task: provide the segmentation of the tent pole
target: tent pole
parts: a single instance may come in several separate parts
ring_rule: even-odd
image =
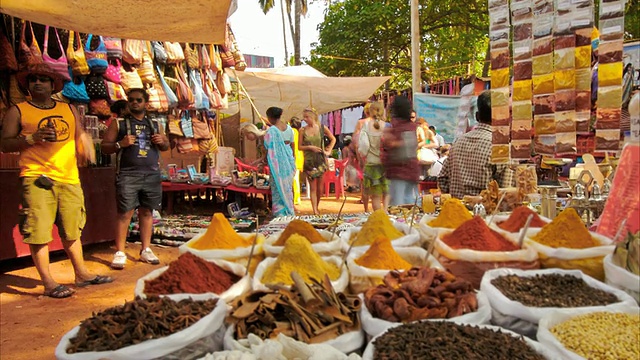
[[[247,91],[242,84],[238,76],[237,75],[236,70],[232,68],[233,72],[240,90],[245,93],[245,94],[251,105],[253,109],[260,117],[261,122],[262,122],[265,127],[269,127],[268,126],[261,115],[254,103],[249,95]],[[240,107],[240,101],[239,103],[239,109]]]

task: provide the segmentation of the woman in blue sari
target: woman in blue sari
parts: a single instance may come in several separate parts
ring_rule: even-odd
[[[275,217],[284,216],[291,216],[295,215],[294,211],[293,194],[293,181],[296,170],[294,155],[294,141],[292,128],[287,124],[281,120],[283,109],[276,107],[270,107],[266,112],[267,117],[272,126],[267,130],[264,143],[267,150],[267,158],[270,170],[270,180],[272,196],[272,212]]]

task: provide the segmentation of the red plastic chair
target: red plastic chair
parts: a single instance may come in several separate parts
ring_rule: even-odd
[[[255,166],[250,165],[243,162],[238,158],[234,158],[237,165],[237,170],[241,172],[242,171],[255,172],[259,172],[257,167]],[[262,173],[267,175],[270,174],[269,167],[268,165],[265,165]]]
[[[335,160],[335,171],[327,171],[324,175],[323,181],[324,183],[324,196],[328,198],[330,191],[330,186],[333,182],[335,190],[336,199],[340,199],[344,192],[344,171],[348,163],[349,159],[344,159],[342,160]],[[339,173],[338,177],[335,173]]]

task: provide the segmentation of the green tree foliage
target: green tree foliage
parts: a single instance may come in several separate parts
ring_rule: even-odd
[[[328,75],[335,76],[393,75],[392,87],[399,88],[411,86],[411,69],[410,6],[408,1],[392,0],[373,1],[361,0],[347,0],[334,3],[326,9],[324,22],[319,25],[319,42],[311,53],[308,63]],[[453,1],[449,0],[420,0],[421,59],[423,66],[422,78],[426,81],[441,79],[454,75],[466,75],[470,64],[472,74],[481,71],[487,47],[488,14],[486,0]]]
[[[411,84],[411,72],[410,5],[408,0],[345,0],[333,2],[326,8],[324,22],[319,25],[319,39],[306,62],[329,76],[359,76],[392,75],[391,88],[408,88]],[[420,19],[422,79],[428,82],[471,74],[482,76],[488,49],[488,12],[486,0],[420,0]],[[625,18],[626,39],[640,39],[640,0],[627,0]]]

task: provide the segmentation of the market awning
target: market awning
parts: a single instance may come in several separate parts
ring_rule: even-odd
[[[228,69],[230,77],[237,76],[262,115],[269,106],[287,103],[289,107],[283,107],[284,111],[283,117],[300,116],[303,109],[310,106],[315,108],[320,114],[344,108],[367,101],[376,90],[390,78],[389,76],[371,77],[328,77],[308,66],[307,72],[300,72],[296,75],[288,75],[276,70],[260,70],[252,71],[248,69],[243,72],[234,73]]]
[[[227,17],[233,0],[144,0],[134,1],[112,0],[108,1],[70,0],[0,0],[0,12],[16,17],[38,23],[75,31],[131,39],[220,44],[224,42]]]

